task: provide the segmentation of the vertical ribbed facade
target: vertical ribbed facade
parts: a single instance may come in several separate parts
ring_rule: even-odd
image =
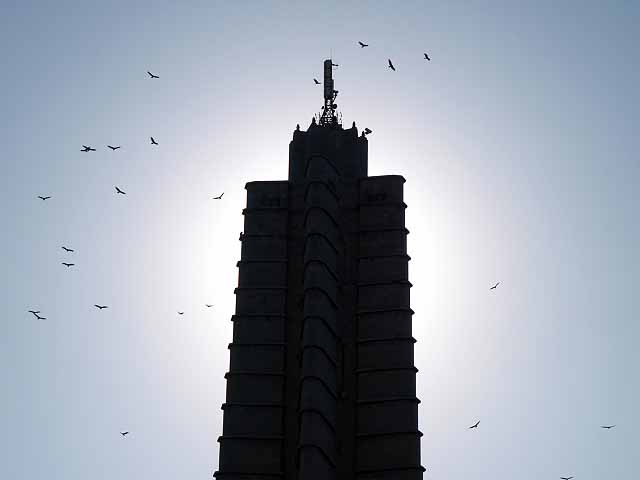
[[[404,179],[399,176],[367,177],[367,140],[353,128],[344,130],[341,126],[318,126],[314,121],[306,132],[296,130],[290,146],[289,181],[248,182],[242,245],[230,357],[222,436],[220,442],[219,470],[214,475],[221,480],[254,480],[281,478],[286,480],[421,479],[420,452],[414,358],[410,303],[403,192]]]

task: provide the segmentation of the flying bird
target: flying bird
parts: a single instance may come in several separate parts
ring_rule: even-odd
[[[74,250],[66,247],[64,246],[60,247],[67,252],[74,252]]]
[[[129,431],[124,431],[126,432],[120,432],[120,433],[124,438],[128,433],[129,435]]]
[[[89,146],[83,145],[82,145],[83,147],[82,152],[96,151],[97,150]]]
[[[155,75],[148,71],[146,72],[149,74],[150,78],[160,78],[159,76]]]
[[[313,79],[315,84],[318,85],[322,83],[320,82],[315,78]]]
[[[214,199],[221,199],[224,194],[224,191],[223,193],[216,197],[211,197]]]
[[[427,53],[424,53],[424,58],[429,61],[430,61],[430,59]]]
[[[477,422],[473,425],[469,427],[469,429],[476,428],[478,428],[478,426],[480,422],[479,420],[478,422]]]
[[[183,312],[178,311],[177,313],[180,315],[183,315],[185,313]]]
[[[394,66],[390,59],[388,59],[388,67],[394,71],[396,71]]]
[[[206,304],[204,305],[208,308],[214,307],[212,306],[214,305]]]
[[[370,128],[365,128],[364,130],[364,134],[367,135],[373,132],[371,131],[373,130],[368,129]]]
[[[120,189],[118,188],[120,187],[115,186],[115,189],[117,193],[125,195],[123,194],[126,194],[126,192],[125,192]]]
[[[75,265],[76,264],[70,263],[68,263],[62,262],[63,265],[67,267],[70,267]]]
[[[151,144],[155,145],[159,145],[158,144],[153,137],[150,137],[151,143]]]
[[[601,428],[606,429],[610,429],[615,427],[617,425],[609,425],[607,426],[601,426]]]
[[[333,68],[334,67],[338,67],[339,65],[340,64],[336,64],[332,63]]]
[[[500,283],[501,282],[497,282],[494,286],[490,287],[490,290],[494,289],[498,288],[497,287]]]
[[[115,146],[107,145],[107,147],[114,151],[122,147],[120,146]]]
[[[359,41],[358,40],[358,43],[361,47],[362,48],[370,46],[367,44],[362,43],[364,42]]]
[[[43,197],[44,196],[39,196],[37,197],[44,201],[45,200],[46,200],[50,198],[51,198],[51,196],[47,196]]]
[[[96,307],[100,310],[108,308],[108,306],[95,304],[93,305]]]
[[[568,477],[560,477],[561,480],[570,480],[574,478],[575,477],[572,476]]]

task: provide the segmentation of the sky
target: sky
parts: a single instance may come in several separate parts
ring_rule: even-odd
[[[322,104],[322,87],[313,84],[329,55],[338,65],[333,74],[344,126],[369,127],[369,175],[404,175],[413,320],[425,479],[575,479],[633,478],[637,468],[640,391],[639,210],[640,161],[638,157],[640,6],[637,2],[477,2],[378,2],[66,1],[4,1],[0,18],[0,109],[1,175],[0,376],[0,478],[66,480],[210,478],[216,468],[231,340],[246,181],[287,179],[289,141],[298,122],[304,130]],[[82,144],[95,147],[97,152],[80,153]],[[47,320],[37,320],[29,310],[40,310]],[[391,57],[395,73],[385,66]]]

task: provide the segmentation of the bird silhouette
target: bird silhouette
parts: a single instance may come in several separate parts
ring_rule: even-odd
[[[35,313],[35,317],[39,320],[45,320],[46,318],[47,317],[42,317],[36,314]]]
[[[216,197],[211,197],[214,199],[221,199],[224,194],[224,191],[223,193]]]
[[[67,267],[70,267],[75,265],[76,264],[70,263],[68,263],[62,262],[63,265]]]
[[[82,152],[96,151],[97,150],[89,146],[83,145],[82,145],[83,147]]]
[[[107,145],[107,147],[114,151],[122,147],[120,146],[115,146]]]
[[[93,305],[98,308],[100,310],[108,308],[109,307],[105,305],[101,305],[95,304]]]
[[[610,429],[615,427],[617,425],[609,425],[607,426],[601,426],[601,428],[606,429]]]
[[[497,287],[500,283],[501,282],[497,282],[494,286],[490,287],[490,290],[494,289],[498,288]]]
[[[429,61],[430,61],[430,59],[427,53],[424,53],[424,58]]]
[[[208,308],[214,307],[212,306],[214,305],[206,304],[204,305]]]
[[[479,421],[477,421],[474,425],[470,426],[469,429],[476,428],[478,428],[479,423],[481,422]]]
[[[125,195],[123,194],[126,194],[126,192],[125,192],[120,189],[118,188],[120,187],[115,186],[115,189],[117,193]]]
[[[120,432],[120,433],[124,438],[128,433],[129,435],[129,431],[124,431],[126,432]]]
[[[339,65],[340,64],[336,64],[332,63],[333,68],[334,67],[338,67]]]
[[[151,144],[156,145],[158,145],[158,141],[157,143],[153,137],[150,137]]]
[[[314,81],[314,83],[318,85],[322,83],[320,82],[315,78],[313,79]]]
[[[361,47],[362,48],[368,47],[369,45],[367,44],[362,43],[364,42],[358,41],[358,42],[358,43]]]
[[[365,128],[364,130],[364,134],[367,135],[373,132],[371,131],[373,130],[368,129],[370,128]]]
[[[183,315],[185,313],[183,312],[178,311],[177,313],[180,315]]]
[[[572,476],[568,477],[560,477],[561,480],[570,480],[574,478],[575,477]]]
[[[39,196],[37,197],[44,201],[45,200],[49,199],[50,198],[52,197],[50,196]]]
[[[64,246],[60,247],[67,252],[74,252],[74,250],[66,247]]]
[[[396,70],[393,64],[389,58],[388,61],[388,67],[394,71],[396,71]]]
[[[146,72],[149,74],[150,78],[160,78],[159,76],[155,75],[148,71]]]
[[[28,312],[34,314],[32,315],[38,316],[36,315],[42,312],[38,311],[29,310]]]

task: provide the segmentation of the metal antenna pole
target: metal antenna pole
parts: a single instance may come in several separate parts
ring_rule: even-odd
[[[324,61],[324,105],[322,109],[322,113],[318,124],[327,126],[339,124],[336,114],[337,104],[335,104],[335,98],[337,97],[338,91],[334,89],[334,85],[332,75],[332,60],[331,58]]]

